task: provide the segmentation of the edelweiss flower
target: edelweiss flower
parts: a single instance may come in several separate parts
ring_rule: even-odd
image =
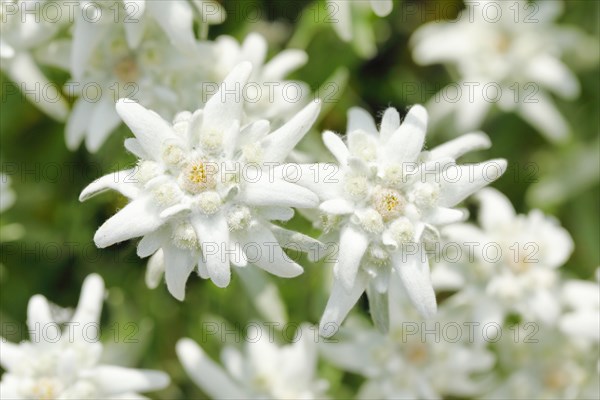
[[[494,344],[498,359],[498,370],[505,371],[509,374],[499,381],[497,387],[482,398],[487,399],[581,399],[596,398],[600,390],[598,351],[598,343],[580,343],[573,336],[560,334],[559,330],[529,325],[527,329],[512,330],[511,334],[502,335],[501,340]]]
[[[237,66],[225,80],[218,91],[200,111],[179,113],[171,126],[155,113],[127,99],[119,101],[116,110],[137,137],[125,141],[126,148],[140,158],[137,167],[100,178],[83,190],[79,199],[84,200],[106,189],[114,189],[131,199],[130,203],[102,225],[93,239],[98,247],[103,248],[127,239],[143,236],[138,246],[138,256],[146,257],[160,251],[165,263],[159,263],[158,270],[164,267],[169,291],[178,299],[183,300],[186,280],[197,264],[200,276],[211,279],[218,287],[228,286],[230,279],[230,262],[242,268],[249,262],[281,277],[294,277],[303,272],[302,268],[286,256],[278,242],[306,250],[317,243],[314,239],[273,225],[272,220],[289,220],[293,215],[292,207],[315,207],[319,199],[311,191],[277,177],[273,167],[282,162],[308,130],[318,115],[321,103],[313,102],[280,128],[271,133],[268,121],[263,120],[243,125],[243,87],[251,73],[251,64],[246,62]]]
[[[55,45],[53,41],[57,33],[65,24],[65,17],[50,21],[49,18],[40,18],[39,14],[44,7],[48,7],[56,11],[58,17],[69,15],[64,2],[45,0],[3,0],[0,4],[0,64],[2,69],[32,103],[49,116],[57,120],[62,121],[66,119],[68,112],[68,106],[57,85],[53,86],[38,66],[39,58],[37,52],[45,48],[47,52],[52,50]]]
[[[560,305],[555,294],[558,289],[559,276],[556,269],[564,264],[573,250],[573,242],[568,232],[553,218],[544,216],[539,210],[533,210],[527,215],[517,215],[509,200],[495,189],[486,188],[476,195],[480,203],[479,220],[482,229],[469,224],[455,224],[445,227],[441,233],[450,240],[464,246],[467,242],[479,244],[473,252],[476,259],[472,260],[464,274],[464,281],[468,283],[460,296],[466,296],[470,301],[477,299],[478,304],[486,308],[487,318],[494,321],[503,321],[505,316],[511,311],[519,313],[528,321],[543,321],[547,323],[554,323],[560,312]],[[478,268],[473,269],[473,260]]]
[[[575,45],[590,46],[585,51],[597,52],[581,32],[571,27],[561,27],[553,22],[560,15],[563,5],[560,1],[537,1],[534,6],[524,0],[514,2],[483,0],[475,2],[465,1],[467,9],[461,12],[456,21],[448,22],[430,22],[417,29],[412,38],[413,57],[416,62],[423,65],[444,63],[456,66],[460,77],[458,84],[462,94],[454,101],[445,101],[443,96],[436,96],[427,104],[434,120],[438,121],[449,113],[454,113],[457,130],[461,131],[479,128],[491,107],[495,104],[505,112],[515,112],[551,140],[563,140],[569,135],[569,127],[552,100],[548,90],[565,99],[572,100],[579,96],[580,86],[576,77],[561,60],[561,56]]]
[[[385,17],[391,13],[393,8],[393,0],[354,0],[350,1],[342,0],[327,0],[328,20],[332,21],[333,27],[338,35],[343,41],[348,42],[352,41],[357,52],[363,57],[369,58],[373,57],[376,53],[374,34],[371,27],[371,23],[368,19],[373,11],[379,17]]]
[[[471,194],[499,177],[506,168],[505,160],[492,160],[484,163],[458,166],[455,159],[472,150],[489,147],[489,139],[482,133],[469,134],[428,151],[422,151],[426,135],[427,113],[422,106],[413,106],[401,125],[399,113],[393,107],[385,110],[379,132],[372,117],[365,111],[357,108],[350,109],[346,143],[333,132],[325,132],[322,140],[338,161],[338,165],[304,165],[298,182],[316,192],[322,201],[319,207],[323,214],[322,228],[326,231],[339,229],[339,254],[334,269],[335,279],[331,295],[321,322],[322,334],[329,323],[340,324],[366,288],[375,321],[385,321],[385,300],[390,273],[394,271],[399,274],[410,297],[423,315],[433,315],[437,306],[429,275],[429,267],[426,255],[420,247],[424,241],[435,240],[438,226],[464,219],[464,212],[451,208]],[[379,325],[385,329],[385,322]]]
[[[5,371],[0,382],[0,398],[5,399],[106,399],[139,398],[137,393],[162,389],[169,384],[169,377],[160,371],[141,370],[101,364],[102,345],[98,340],[100,315],[105,291],[103,282],[100,276],[91,274],[84,282],[78,306],[70,320],[63,331],[53,317],[50,305],[44,296],[38,295],[31,298],[28,307],[28,318],[27,323],[31,339],[17,344],[13,344],[0,337],[0,364]]]
[[[434,320],[425,321],[417,314],[407,298],[395,288],[390,290],[390,331],[386,335],[380,332],[351,320],[345,325],[338,343],[322,343],[320,349],[323,357],[343,370],[363,375],[366,379],[356,395],[360,399],[438,399],[450,397],[472,398],[484,391],[485,379],[481,379],[482,375],[491,371],[494,364],[494,356],[483,345],[473,342],[467,332],[468,327],[457,321],[454,310],[442,304]]]
[[[310,89],[306,83],[298,81],[285,81],[286,76],[306,63],[308,59],[306,52],[299,49],[286,49],[280,52],[266,63],[268,44],[265,38],[257,33],[250,33],[240,45],[233,37],[223,35],[217,38],[214,43],[214,62],[212,66],[213,82],[220,83],[231,70],[238,64],[244,61],[252,62],[253,72],[249,79],[249,84],[247,94],[249,100],[245,106],[246,116],[248,122],[261,119],[268,119],[273,125],[278,125],[284,122],[299,110],[305,102]]]
[[[103,25],[99,23],[95,33],[103,40],[96,44],[84,63],[78,59],[77,68],[70,69],[74,79],[66,84],[69,92],[78,97],[67,122],[65,133],[67,145],[70,149],[76,149],[84,138],[87,149],[92,152],[97,151],[109,135],[120,123],[120,119],[114,108],[117,99],[126,97],[140,100],[144,106],[151,108],[161,115],[171,118],[179,111],[188,107],[196,107],[198,100],[190,101],[192,95],[197,96],[201,92],[200,83],[207,81],[207,65],[202,56],[202,51],[208,49],[208,45],[197,44],[185,53],[170,45],[168,40],[157,24],[149,22],[145,24],[143,42],[132,49],[127,42],[126,27],[133,24],[115,24],[108,14],[103,14],[108,21]],[[75,42],[73,46],[74,53],[77,47]]]
[[[200,12],[200,25],[219,23],[224,20],[224,11],[218,2],[210,0],[178,1],[162,0],[113,0],[100,2],[82,1],[77,3],[80,9],[75,13],[71,67],[75,79],[79,79],[82,75],[86,65],[96,48],[104,41],[106,32],[118,26],[124,29],[125,37],[128,47],[133,50],[141,45],[148,26],[156,23],[170,40],[170,44],[183,52],[195,52],[196,42],[194,31],[194,12]]]
[[[309,399],[322,398],[328,385],[326,381],[316,379],[317,356],[317,343],[314,336],[315,331],[303,325],[297,332],[293,344],[278,347],[271,337],[260,329],[250,329],[246,341],[245,354],[241,354],[235,347],[225,347],[222,352],[222,360],[225,367],[225,371],[207,356],[201,347],[192,340],[185,338],[177,342],[177,354],[187,373],[196,384],[212,398],[263,399]]]

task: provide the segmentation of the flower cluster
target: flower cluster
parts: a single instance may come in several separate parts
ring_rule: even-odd
[[[133,277],[141,286],[105,288],[104,279],[94,273],[85,278],[76,310],[60,308],[41,295],[32,296],[27,307],[27,341],[15,335],[13,317],[2,310],[0,398],[5,399],[139,399],[147,391],[175,399],[195,389],[212,398],[307,399],[355,396],[360,399],[525,398],[597,398],[599,393],[600,271],[590,280],[569,265],[581,247],[571,220],[563,228],[550,207],[513,206],[507,184],[522,190],[522,181],[507,182],[512,165],[504,158],[520,159],[497,144],[503,124],[485,126],[494,140],[481,130],[492,107],[517,114],[552,141],[564,143],[574,132],[550,94],[573,101],[587,89],[570,67],[598,62],[596,40],[557,22],[563,2],[467,1],[455,20],[435,21],[406,25],[403,39],[378,54],[378,46],[400,31],[390,23],[419,9],[422,3],[385,0],[321,1],[284,21],[266,22],[229,31],[231,22],[244,17],[248,3],[207,0],[113,0],[107,1],[1,0],[0,53],[3,74],[65,134],[67,157],[85,163],[97,160],[123,161],[102,147],[122,123],[131,136],[124,139],[128,168],[74,180],[84,218],[73,212],[74,233],[100,255],[106,248],[130,241],[135,263],[146,262],[145,279]],[[364,89],[399,43],[412,53],[413,67],[442,63],[456,80],[445,87],[465,87],[455,102],[436,94],[423,104],[400,105],[395,99],[406,72],[388,74],[391,107],[370,99],[359,107],[356,91],[346,91],[337,105],[322,90],[311,87],[332,63],[336,95],[349,74],[343,67],[362,66],[355,86]],[[168,351],[109,342],[100,327],[125,315],[141,316],[133,325],[144,343],[163,320],[183,322],[152,338]],[[598,180],[596,153],[578,159],[577,145],[563,148],[577,164],[576,179],[560,174],[549,184],[552,190],[575,196],[582,187]],[[0,177],[0,211],[3,216],[31,205],[21,183],[4,167]],[[17,247],[29,225],[2,223],[0,283],[19,282],[6,272]],[[349,60],[344,66],[316,58],[307,42],[321,27],[323,6],[331,29],[314,40],[315,47],[338,44]],[[97,213],[98,221],[91,223],[92,197],[110,190],[120,199]],[[127,269],[119,259],[101,271],[111,285]],[[143,292],[153,314],[142,318],[144,307],[124,300]],[[40,281],[55,273],[62,291],[69,271],[50,270]],[[239,318],[248,308],[262,316],[263,326],[254,316]],[[163,371],[132,368],[157,362]],[[228,18],[217,36],[208,32]],[[243,338],[244,346],[234,345],[230,337]],[[102,315],[104,299],[112,307]],[[222,332],[219,346],[212,339]],[[56,161],[49,149],[46,160]]]

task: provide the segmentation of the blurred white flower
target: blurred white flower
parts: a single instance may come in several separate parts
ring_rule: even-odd
[[[224,10],[218,2],[210,0],[181,1],[163,0],[114,0],[98,2],[84,0],[76,3],[78,8],[75,13],[73,37],[73,47],[71,57],[71,70],[75,79],[80,79],[89,60],[92,55],[105,39],[107,32],[116,28],[123,29],[127,46],[132,50],[136,49],[141,45],[149,27],[156,24],[169,39],[170,45],[175,47],[184,53],[195,51],[196,43],[194,31],[195,13],[199,12],[200,18],[196,20],[202,26],[213,23],[223,22],[224,16]]]
[[[366,378],[358,393],[359,399],[438,399],[450,397],[472,397],[487,390],[485,374],[491,372],[494,364],[494,357],[482,344],[473,342],[467,327],[456,320],[453,315],[454,311],[443,302],[435,319],[426,321],[417,314],[407,298],[395,289],[390,289],[390,330],[388,334],[384,334],[374,329],[348,323],[340,334],[338,343],[322,343],[320,348],[323,357],[343,370],[359,374]],[[451,340],[443,335],[449,324],[453,326],[448,330]]]
[[[138,246],[138,256],[147,257],[162,249],[162,261],[156,258],[152,276],[157,277],[164,270],[169,291],[178,299],[183,300],[188,276],[196,266],[201,277],[210,279],[221,288],[230,283],[230,262],[239,267],[252,263],[278,276],[293,277],[302,273],[303,269],[283,252],[282,247],[288,245],[308,251],[319,242],[304,235],[286,230],[273,224],[271,220],[286,221],[294,215],[292,207],[308,208],[318,205],[318,197],[307,189],[277,177],[274,167],[282,163],[289,153],[307,132],[319,113],[320,102],[312,102],[280,128],[272,132],[266,119],[243,125],[243,88],[251,73],[251,64],[245,61],[233,70],[204,108],[193,113],[183,112],[177,115],[172,126],[153,112],[127,99],[120,100],[116,110],[137,138],[126,140],[125,146],[140,159],[136,168],[122,171],[100,178],[83,190],[80,197],[82,201],[106,189],[114,189],[132,201],[102,225],[95,234],[94,241],[100,249],[131,238],[143,236]]]
[[[427,103],[433,119],[438,122],[448,114],[454,114],[457,131],[471,130],[481,127],[486,115],[495,103],[503,112],[515,112],[552,141],[561,141],[569,136],[569,127],[548,92],[552,92],[565,99],[572,100],[579,96],[580,86],[576,76],[560,59],[569,48],[585,42],[585,35],[576,28],[560,26],[554,22],[562,12],[563,1],[541,1],[531,4],[524,0],[508,1],[465,1],[467,9],[461,12],[456,21],[440,22],[430,22],[417,29],[411,38],[414,61],[423,65],[438,63],[448,64],[456,67],[459,75],[458,82],[443,89],[440,93],[452,90],[452,101],[448,101],[444,95],[436,95]],[[456,84],[460,90],[455,96]],[[589,48],[585,51],[598,51]]]
[[[265,38],[257,33],[251,33],[239,44],[235,38],[224,35],[217,38],[214,43],[214,61],[211,65],[211,70],[213,74],[213,82],[220,83],[231,70],[238,64],[244,61],[251,62],[253,67],[247,90],[247,96],[249,100],[245,105],[246,117],[249,122],[261,119],[267,119],[274,125],[279,125],[284,122],[300,109],[306,102],[310,89],[306,83],[299,81],[286,81],[285,77],[305,64],[308,59],[306,52],[299,49],[285,49],[266,62],[268,44]]]
[[[125,35],[127,24],[116,24],[110,20],[94,33],[101,38],[85,61],[77,60],[77,69],[71,68],[72,80],[65,85],[69,93],[78,97],[70,114],[65,130],[67,146],[71,149],[76,149],[84,138],[87,149],[92,152],[97,151],[109,135],[120,123],[120,119],[115,110],[115,104],[118,99],[126,97],[138,100],[145,106],[153,109],[161,115],[171,118],[180,110],[200,105],[201,86],[208,75],[207,59],[203,52],[210,52],[210,47],[206,44],[196,43],[185,53],[170,45],[168,38],[160,30],[157,24],[146,22],[142,43],[132,49],[128,44]],[[73,54],[75,54],[78,36],[74,35]]]
[[[10,186],[11,182],[10,177],[4,173],[0,173],[0,212],[3,212],[12,206],[16,200],[16,196],[14,192]]]
[[[185,51],[169,44],[169,39],[154,21],[145,22],[141,42],[134,47],[128,44],[127,23],[115,24],[108,14],[103,14],[107,20],[104,24],[94,24],[94,30],[86,34],[99,36],[91,52],[89,43],[78,44],[75,35],[73,47],[72,81],[67,83],[68,92],[79,96],[66,126],[66,137],[68,148],[76,149],[84,138],[89,151],[96,152],[121,121],[113,106],[118,98],[128,97],[153,110],[166,119],[171,119],[181,110],[193,110],[203,106],[234,67],[245,60],[253,64],[253,72],[244,91],[245,98],[243,124],[267,118],[274,127],[278,127],[290,118],[306,104],[310,88],[303,82],[285,80],[285,76],[305,63],[308,55],[302,50],[286,49],[265,63],[268,42],[261,36],[252,32],[241,45],[233,37],[221,36],[214,41],[199,41],[185,47]],[[86,57],[76,55],[78,48],[85,48]]]
[[[36,52],[42,50],[50,53],[56,46],[54,40],[59,31],[66,23],[64,16],[68,15],[67,5],[60,1],[44,0],[3,0],[0,4],[0,67],[29,100],[34,105],[49,116],[57,120],[62,121],[66,119],[68,112],[68,105],[61,92],[59,86],[50,82],[38,65],[39,61]],[[57,17],[52,19],[40,17],[41,10],[46,7],[52,8]]]
[[[316,378],[317,356],[317,338],[314,330],[303,324],[298,330],[291,345],[278,346],[270,335],[258,328],[248,329],[248,337],[245,342],[245,350],[244,354],[234,347],[226,347],[222,350],[221,357],[225,370],[212,360],[196,342],[187,338],[181,339],[176,346],[177,354],[188,375],[202,390],[212,398],[265,399],[310,399],[323,398],[328,386],[327,382]]]
[[[350,1],[342,0],[327,0],[326,7],[328,17],[325,22],[333,24],[333,28],[341,39],[346,42],[353,42],[355,48],[359,55],[366,58],[372,58],[376,53],[375,39],[369,18],[373,12],[379,17],[385,17],[391,13],[393,9],[393,0],[354,0]]]
[[[481,228],[468,224],[453,224],[443,228],[442,233],[448,240],[461,246],[466,246],[470,243],[473,251],[465,251],[464,256],[469,258],[470,264],[463,268],[465,290],[459,295],[472,299],[467,301],[481,299],[480,305],[486,308],[487,318],[501,322],[509,312],[516,312],[529,321],[555,322],[560,312],[560,305],[556,295],[560,278],[557,269],[565,263],[573,250],[573,242],[568,232],[560,226],[556,219],[546,216],[540,210],[533,210],[527,215],[517,215],[509,200],[499,192],[489,187],[480,191],[476,196],[480,203],[478,219]]]
[[[506,330],[500,341],[494,344],[498,355],[498,370],[506,371],[508,375],[499,380],[496,388],[482,397],[486,399],[586,399],[597,398],[600,389],[598,351],[598,344],[583,344],[574,340],[569,336],[562,335],[558,330],[539,326],[534,330],[535,325],[531,325],[526,328],[519,326],[518,330],[512,329]]]
[[[600,287],[598,282],[579,280],[569,280],[563,283],[561,295],[566,311],[561,315],[559,323],[559,328],[567,335],[597,342],[600,341]]]
[[[319,164],[303,165],[301,176],[294,180],[319,194],[321,202],[319,208],[323,213],[322,227],[325,232],[339,230],[339,253],[334,269],[335,280],[327,306],[321,321],[321,333],[329,335],[333,332],[326,327],[341,322],[366,289],[370,300],[372,317],[385,330],[386,299],[390,274],[394,271],[401,276],[405,288],[418,310],[427,317],[435,313],[436,302],[429,275],[429,264],[423,246],[424,241],[436,241],[438,226],[462,220],[466,216],[463,211],[451,208],[471,194],[498,178],[506,169],[506,160],[492,160],[478,164],[457,165],[455,160],[465,153],[490,146],[490,140],[482,133],[468,134],[428,151],[423,151],[427,126],[427,111],[418,105],[411,108],[401,125],[399,112],[389,107],[383,115],[379,131],[373,119],[365,110],[354,108],[349,111],[346,143],[333,132],[328,131],[323,134],[324,143],[335,157],[338,164]]]
[[[133,369],[101,364],[102,345],[99,341],[99,322],[105,290],[103,280],[99,275],[91,274],[84,282],[78,307],[63,330],[52,314],[50,305],[44,296],[38,295],[32,297],[29,303],[27,323],[31,339],[15,345],[0,337],[0,365],[6,370],[0,382],[0,398],[5,399],[104,399],[143,398],[137,393],[162,389],[169,384],[169,376],[158,371]]]

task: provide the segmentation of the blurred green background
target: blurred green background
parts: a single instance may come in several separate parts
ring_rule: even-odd
[[[122,338],[131,333],[140,344],[129,346],[124,352],[133,366],[165,370],[175,382],[169,388],[150,396],[159,398],[202,397],[200,390],[187,379],[175,355],[175,343],[180,337],[189,336],[199,341],[203,322],[221,318],[234,328],[261,318],[249,301],[236,275],[226,290],[217,289],[211,282],[192,276],[188,282],[185,303],[180,303],[169,295],[164,284],[151,291],[144,285],[145,261],[135,256],[135,239],[100,251],[94,247],[92,240],[96,228],[126,202],[116,194],[107,193],[82,204],[78,201],[79,192],[94,179],[102,175],[134,164],[134,157],[123,150],[123,139],[132,135],[122,125],[96,154],[89,154],[83,149],[73,152],[67,151],[64,141],[64,125],[53,121],[41,113],[14,90],[6,76],[1,75],[2,99],[0,121],[2,171],[11,176],[12,186],[18,197],[17,203],[1,216],[1,226],[20,223],[26,232],[19,240],[1,242],[0,319],[2,335],[13,341],[24,340],[27,300],[38,292],[60,306],[76,306],[83,277],[95,271],[105,279],[109,293],[103,316],[105,338],[108,343],[117,330]],[[600,263],[599,195],[599,145],[600,75],[597,66],[576,68],[582,89],[581,97],[573,102],[554,99],[572,127],[572,139],[564,145],[553,145],[515,115],[497,113],[488,118],[483,130],[493,139],[493,149],[476,153],[465,161],[475,161],[497,157],[509,159],[509,171],[493,185],[506,194],[521,214],[537,207],[557,217],[572,235],[576,245],[574,253],[562,270],[565,275],[590,279]],[[390,105],[404,112],[410,104],[426,102],[429,93],[409,95],[403,91],[407,83],[439,88],[453,81],[443,66],[419,67],[411,60],[408,37],[424,20],[418,16],[410,18],[402,15],[403,7],[396,6],[391,17],[371,20],[378,43],[378,55],[369,61],[358,57],[350,44],[342,43],[328,24],[315,22],[306,10],[316,4],[293,1],[252,1],[267,20],[243,23],[237,2],[224,2],[230,16],[224,24],[211,28],[210,39],[225,33],[242,39],[246,33],[258,30],[271,41],[270,56],[287,46],[306,46],[310,62],[291,77],[307,82],[314,90],[327,82],[342,65],[348,72],[347,84],[335,93],[326,113],[301,145],[302,150],[321,158],[320,132],[325,128],[345,132],[347,108],[359,105],[377,115]],[[288,309],[290,323],[318,322],[327,298],[322,289],[331,271],[302,259],[306,273],[292,280],[273,278],[282,294]],[[560,22],[577,26],[589,34],[599,37],[600,1],[568,1]],[[331,393],[339,396],[348,395],[359,380],[320,366],[332,383]],[[560,182],[562,198],[536,198],[530,192],[548,180]],[[457,133],[433,131],[429,134],[427,146],[434,146]],[[219,337],[213,337],[202,346],[216,359],[222,344]],[[46,70],[54,80],[63,84],[68,77],[62,71]],[[294,229],[310,225],[298,216],[289,224]],[[11,323],[21,327],[21,334],[6,330]],[[128,322],[135,322],[137,327],[125,326]]]

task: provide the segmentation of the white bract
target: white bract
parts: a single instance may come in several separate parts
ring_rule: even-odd
[[[41,58],[51,64],[50,57],[40,57],[40,52],[51,53],[56,49],[55,37],[59,31],[66,23],[67,7],[62,1],[40,0],[3,0],[0,4],[0,57],[2,69],[34,105],[51,117],[60,121],[65,120],[68,114],[67,102],[61,94],[59,86],[51,83],[41,70],[38,64]],[[42,9],[47,10],[48,18],[41,18]]]
[[[106,189],[116,190],[130,199],[130,203],[102,225],[95,234],[94,241],[101,248],[136,237],[143,237],[138,246],[138,256],[145,257],[155,254],[152,265],[153,275],[158,276],[164,269],[169,290],[177,299],[183,300],[188,276],[196,266],[201,277],[210,279],[221,288],[230,283],[230,264],[244,268],[249,262],[277,276],[293,277],[302,273],[303,269],[283,252],[281,245],[307,251],[319,245],[315,240],[274,225],[271,221],[287,221],[293,216],[293,207],[308,208],[318,205],[318,197],[307,189],[277,177],[275,170],[307,132],[319,113],[320,102],[312,102],[280,128],[272,132],[266,119],[243,125],[243,88],[251,73],[251,63],[245,62],[235,68],[203,109],[178,114],[171,125],[155,113],[126,98],[117,103],[117,112],[137,137],[125,141],[126,148],[139,157],[137,167],[100,178],[83,190],[79,199],[84,200]]]
[[[488,111],[495,105],[505,112],[514,111],[548,138],[557,141],[563,140],[569,135],[569,127],[548,92],[570,100],[577,98],[580,92],[580,85],[574,74],[560,59],[573,43],[587,43],[583,34],[574,28],[561,27],[553,22],[562,12],[562,1],[545,1],[532,4],[523,0],[511,1],[466,1],[467,9],[462,11],[455,22],[430,22],[417,29],[412,37],[413,57],[416,62],[423,65],[443,63],[455,66],[460,77],[457,83],[446,87],[429,101],[428,106],[434,120],[439,122],[445,115],[454,114],[457,131],[476,129],[481,126]],[[598,50],[589,48],[593,52]]]
[[[346,42],[352,42],[358,54],[363,57],[370,58],[374,56],[377,50],[375,44],[374,32],[369,19],[373,13],[379,17],[386,17],[393,11],[393,0],[355,0],[349,1],[341,0],[327,0],[325,9],[326,13],[325,22],[332,24],[334,29],[340,38]]]
[[[187,338],[181,339],[177,344],[177,354],[188,375],[198,386],[212,398],[263,399],[309,399],[324,398],[324,393],[328,386],[327,381],[316,379],[317,357],[317,343],[314,330],[303,325],[296,333],[293,343],[279,347],[271,336],[259,328],[249,329],[244,353],[233,347],[226,347],[222,350],[221,357],[225,370],[212,360],[196,342]]]
[[[556,295],[560,278],[557,269],[565,263],[573,249],[573,242],[569,234],[554,218],[545,216],[538,210],[533,210],[527,215],[517,215],[509,200],[499,192],[488,187],[477,194],[480,204],[478,221],[482,228],[469,224],[456,224],[445,227],[442,232],[448,240],[462,246],[471,243],[478,244],[471,252],[465,251],[464,255],[477,267],[469,266],[463,269],[466,286],[463,295],[471,299],[483,298],[479,304],[483,306],[487,298],[491,299],[486,313],[489,320],[500,321],[510,312],[516,312],[529,321],[543,321],[547,323],[554,323],[560,312],[559,300]]]
[[[92,273],[84,282],[78,306],[63,330],[52,314],[52,309],[45,297],[38,295],[32,297],[29,303],[27,323],[31,339],[15,345],[0,337],[0,364],[5,371],[0,382],[0,398],[5,399],[106,399],[142,398],[137,392],[144,392],[162,389],[169,384],[169,376],[159,371],[134,369],[102,364],[100,360],[103,347],[99,340],[99,321],[105,292],[103,279],[99,276]]]
[[[422,106],[413,106],[401,125],[399,112],[392,108],[385,110],[379,131],[373,119],[366,111],[356,108],[350,109],[346,142],[329,130],[323,134],[324,143],[335,157],[338,164],[303,165],[301,177],[293,180],[309,188],[319,195],[321,202],[319,209],[323,213],[321,227],[326,232],[339,230],[339,253],[334,269],[335,279],[331,295],[321,321],[322,334],[330,335],[334,330],[326,328],[340,323],[365,290],[369,297],[373,319],[385,330],[386,299],[390,272],[398,273],[415,305],[424,316],[435,314],[436,302],[429,275],[429,264],[422,244],[427,241],[436,241],[438,226],[463,220],[464,212],[453,207],[474,192],[498,178],[506,169],[506,160],[492,160],[477,164],[457,165],[455,160],[469,151],[490,147],[490,141],[484,133],[472,133],[427,151],[423,151],[428,115]]]

